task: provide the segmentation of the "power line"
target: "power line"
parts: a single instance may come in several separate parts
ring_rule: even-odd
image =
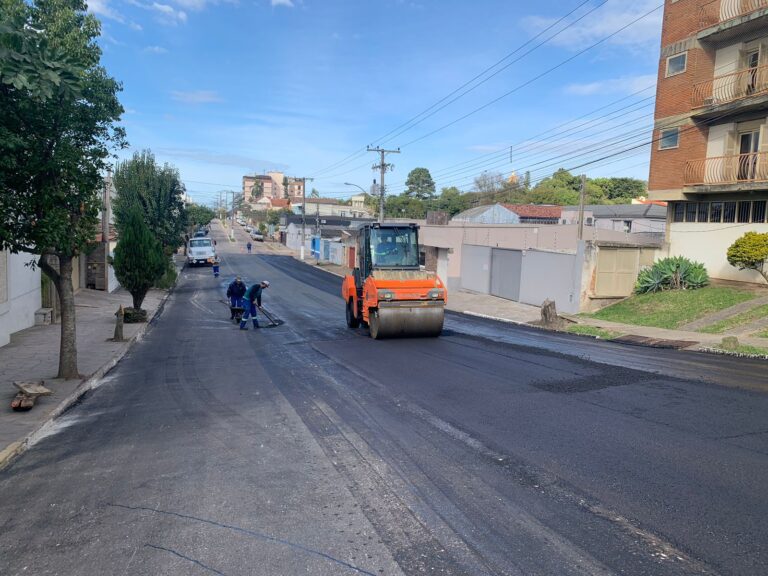
[[[497,159],[502,156],[506,158],[509,148],[523,146],[529,143],[537,144],[534,139],[557,131],[573,123],[584,119],[596,113],[621,103],[654,87],[653,84],[605,105],[539,133],[533,135],[516,143],[506,146],[501,150],[490,152],[445,168],[436,171],[431,174],[439,177],[454,172],[456,168],[471,164],[478,168],[485,165],[484,159]],[[561,136],[570,132],[574,134],[580,132],[582,127],[587,126],[586,130],[597,125],[596,121],[607,118],[612,115],[629,109],[643,102],[654,99],[654,96],[650,96],[567,129],[558,134]],[[543,145],[550,140],[545,139],[538,142]],[[615,119],[625,116],[627,112],[615,117]]]
[[[463,97],[496,76],[562,33],[606,4],[608,0],[604,0],[581,16],[556,33],[524,53],[520,56],[494,72],[467,90],[447,102],[449,98],[481,77],[528,45],[565,20],[591,1],[586,0],[569,12],[500,60],[434,104],[418,115],[382,137],[382,139],[392,134],[387,140],[383,140],[382,144],[389,141],[420,124],[427,119]],[[445,103],[434,110],[433,109],[445,101]]]
[[[457,88],[418,114],[377,139],[373,142],[386,142],[412,128],[431,115],[424,117],[415,124],[399,132],[397,132],[429,112],[507,60],[528,45],[558,25],[592,0],[584,0],[572,10],[560,18],[533,37],[492,65],[488,67],[474,77]],[[353,160],[360,157],[366,152],[366,148],[361,148],[339,161],[314,173],[316,177],[328,171],[336,169]],[[603,0],[602,2],[543,42],[524,54],[523,58],[545,43],[559,35],[582,19],[607,3],[607,0]],[[434,112],[435,113],[454,102],[489,80],[521,59],[521,57],[503,67],[492,74],[473,87],[452,100]],[[393,136],[385,141],[383,140],[396,132]]]
[[[402,145],[401,149],[432,136],[437,133],[485,109],[543,77],[551,73],[589,51],[602,44],[613,37],[662,8],[664,4],[661,4],[656,7],[621,27],[617,30],[578,52],[572,56],[562,61],[556,65],[537,75],[522,84],[466,114],[444,125],[421,136]]]

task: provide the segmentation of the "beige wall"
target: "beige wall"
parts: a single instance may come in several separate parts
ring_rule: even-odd
[[[422,245],[448,249],[447,278],[442,278],[451,289],[460,288],[462,248],[464,244],[524,250],[535,249],[575,253],[578,245],[578,225],[452,225],[445,226],[421,225],[420,237]],[[632,235],[621,232],[590,227],[584,227],[584,241],[632,242]]]
[[[306,206],[306,212],[305,214],[307,218],[314,216],[318,213],[319,206],[319,216],[363,217],[370,217],[368,210],[364,208],[358,208],[351,206],[319,203],[314,203],[309,199],[307,199]],[[302,214],[302,203],[292,204],[293,213]]]
[[[746,232],[753,231],[764,233],[768,233],[768,224],[731,224],[715,223],[711,224],[695,223],[670,223],[670,255],[674,256],[681,255],[704,264],[712,278],[758,283],[765,284],[764,280],[758,272],[750,270],[741,271],[727,263],[726,252],[729,246]]]

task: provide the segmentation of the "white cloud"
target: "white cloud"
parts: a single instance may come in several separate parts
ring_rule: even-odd
[[[144,54],[145,53],[152,54],[165,54],[169,51],[165,48],[160,46],[148,46],[143,49]]]
[[[618,78],[601,80],[589,83],[570,84],[565,89],[566,93],[576,95],[580,95],[584,96],[596,94],[632,94],[641,90],[648,88],[650,93],[650,87],[654,86],[657,80],[657,75],[641,75],[639,76]]]
[[[227,166],[235,166],[248,170],[252,170],[256,167],[266,167],[278,170],[289,168],[287,165],[278,163],[268,160],[237,154],[233,154],[214,152],[210,150],[189,148],[159,148],[154,151],[159,156],[165,156],[175,159],[185,159],[194,161]]]
[[[293,0],[271,0],[271,4],[273,7],[278,6],[283,6],[287,7],[292,8],[294,7],[294,3]]]
[[[564,47],[573,50],[581,50],[608,36],[659,6],[658,0],[609,0],[606,4],[572,26],[566,28],[548,43],[552,45]],[[663,11],[659,9],[630,26],[606,42],[632,48],[659,47]],[[523,27],[536,32],[542,31],[556,22],[556,18],[548,18],[536,16],[522,18]],[[561,29],[563,25],[559,25],[545,35],[549,37],[555,31]]]
[[[148,11],[155,13],[158,21],[163,24],[170,25],[175,25],[187,22],[187,16],[186,12],[179,10],[168,4],[162,4],[158,2],[154,2],[150,4],[146,4],[136,0],[127,0],[128,3]]]
[[[112,8],[108,4],[108,0],[88,0],[88,10],[94,14],[101,17],[117,21],[122,23],[125,22],[124,16]]]
[[[196,91],[172,91],[171,93],[172,99],[181,102],[191,104],[200,104],[220,102],[222,101],[221,97],[214,91],[198,90]]]
[[[176,4],[180,5],[181,7],[189,10],[198,11],[202,10],[207,5],[207,0],[174,0]]]
[[[120,41],[110,34],[105,32],[103,28],[100,36],[102,40],[116,46],[122,46],[126,44]]]
[[[125,18],[122,13],[121,13],[109,6],[109,0],[88,0],[88,10],[92,13],[103,19],[109,19],[126,25],[134,30],[141,31],[142,27],[138,24]]]
[[[181,10],[177,10],[173,7],[169,5],[155,2],[148,7],[161,15],[161,21],[171,24],[184,23],[187,21],[187,16],[185,12]]]

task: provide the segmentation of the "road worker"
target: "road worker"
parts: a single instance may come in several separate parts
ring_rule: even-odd
[[[227,296],[230,301],[231,319],[234,319],[235,315],[235,308],[243,308],[243,298],[247,289],[247,287],[239,274],[234,281],[229,284],[227,291]]]
[[[247,290],[244,296],[244,306],[245,310],[240,323],[240,330],[248,330],[247,321],[250,316],[252,319],[254,328],[259,328],[259,324],[257,318],[257,307],[261,308],[261,299],[263,290],[269,287],[270,283],[264,280],[259,283],[251,285]]]

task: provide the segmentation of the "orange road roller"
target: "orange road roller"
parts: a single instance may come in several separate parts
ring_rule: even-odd
[[[442,332],[447,295],[446,287],[436,274],[421,269],[419,259],[418,224],[371,223],[360,227],[357,241],[356,264],[352,274],[345,277],[342,287],[342,295],[346,304],[346,321],[349,328],[355,328],[367,323],[372,339],[415,336],[438,336]]]

